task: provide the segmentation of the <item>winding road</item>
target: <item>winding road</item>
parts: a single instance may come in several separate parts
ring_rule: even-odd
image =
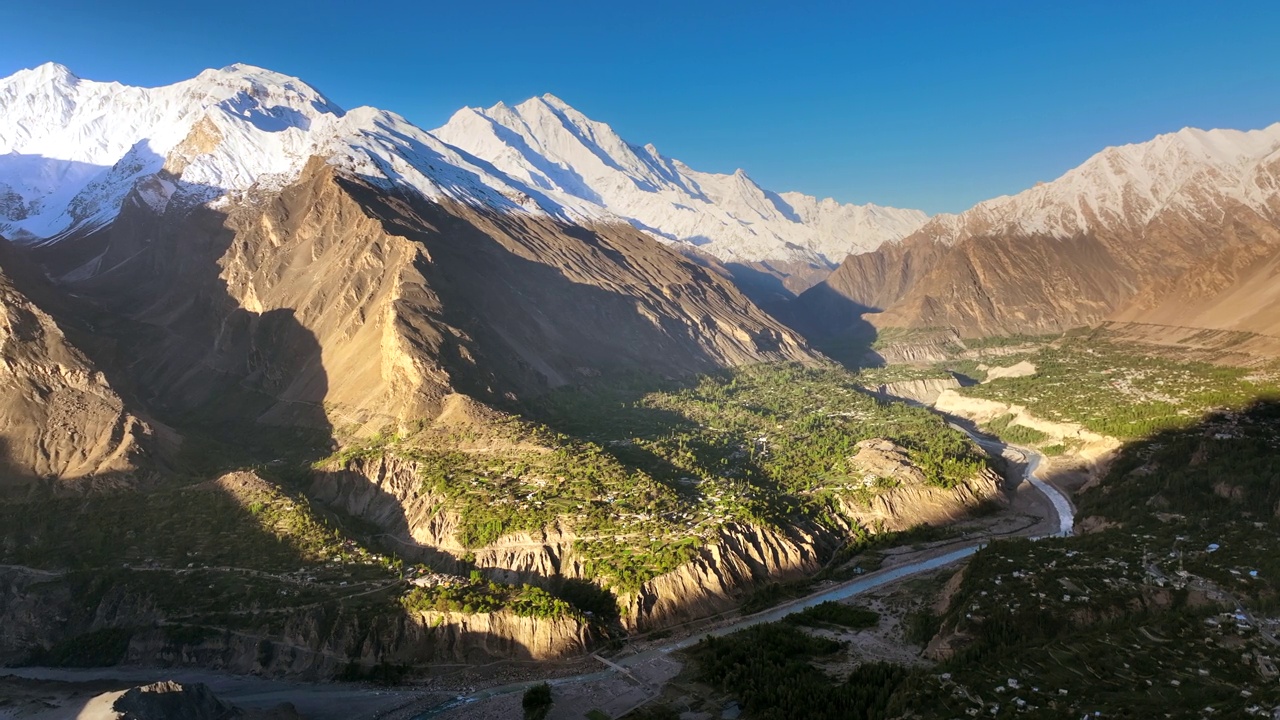
[[[704,632],[696,633],[684,638],[628,656],[607,661],[608,669],[593,673],[547,680],[551,686],[570,685],[604,679],[659,657],[694,646],[707,636],[725,636],[758,624],[774,622],[827,601],[843,600],[906,577],[944,567],[971,556],[987,545],[985,541],[976,541],[944,554],[877,571],[752,615],[745,616],[729,624]],[[1058,528],[1057,536],[1071,535],[1074,524],[1074,509],[1065,495],[1054,486],[1037,477],[1035,473],[1044,456],[1029,448],[1010,445],[982,435],[960,425],[951,423],[952,427],[965,433],[986,452],[1003,457],[1007,450],[1019,454],[1024,464],[1023,478],[1047,498],[1056,516]],[[490,698],[520,692],[543,681],[533,680],[492,687],[459,697],[416,716],[413,720],[429,720],[459,707]]]
[[[205,682],[230,701],[259,706],[289,701],[316,717],[329,718],[334,708],[343,708],[343,717],[356,717],[368,711],[378,715],[392,707],[423,699],[423,693],[391,690],[380,691],[346,685],[313,685],[234,676],[210,671],[178,671],[149,668],[127,669],[73,670],[49,668],[26,668],[4,671],[28,678],[81,681],[97,677],[122,677],[121,672],[135,680],[148,681],[177,678],[183,681]],[[974,540],[941,554],[882,569],[723,625],[629,655],[604,661],[608,667],[597,672],[547,680],[552,686],[565,686],[607,679],[655,659],[694,646],[706,636],[724,636],[759,624],[773,622],[827,601],[844,600],[892,582],[950,565],[973,555],[988,543],[982,540]],[[1058,535],[1071,535],[1075,513],[1067,496],[1035,475],[1043,457],[1032,449],[1009,445],[982,435],[960,425],[951,426],[968,434],[984,451],[999,456],[1016,452],[1024,464],[1023,479],[1046,497],[1056,516]],[[427,720],[478,701],[522,692],[542,679],[495,686],[464,695],[415,716],[414,720]],[[6,568],[44,574],[31,568],[10,567]]]

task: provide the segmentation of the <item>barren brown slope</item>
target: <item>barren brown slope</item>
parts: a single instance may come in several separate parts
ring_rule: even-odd
[[[773,359],[811,359],[801,339],[760,311],[730,284],[629,227],[571,227],[545,217],[506,214],[459,204],[440,205],[415,196],[390,195],[315,159],[297,182],[280,192],[258,194],[220,211],[173,202],[161,213],[132,198],[110,229],[49,247],[40,257],[71,289],[100,303],[117,321],[108,329],[123,342],[119,362],[152,400],[174,414],[337,429],[358,434],[435,416],[446,395],[459,390],[483,400],[501,400],[624,369],[676,374]]]
[[[0,490],[9,491],[37,480],[78,481],[96,478],[102,481],[126,479],[138,469],[143,442],[150,429],[127,411],[124,403],[101,373],[67,339],[55,320],[37,305],[19,288],[17,273],[30,273],[8,243],[0,238],[0,362]]]
[[[1067,239],[1006,236],[969,238],[944,250],[930,271],[873,321],[879,327],[955,327],[965,336],[1020,332],[1050,332],[1111,319],[1266,332],[1271,329],[1266,312],[1272,292],[1265,267],[1280,251],[1280,228],[1243,207],[1225,224],[1208,223],[1175,211],[1161,215],[1139,233],[1102,232]]]
[[[1280,125],[1261,131],[1181,131],[1144,144],[1106,150],[1059,179],[1016,195],[987,201],[957,216],[940,216],[912,236],[871,253],[850,257],[829,279],[800,297],[797,314],[808,314],[827,327],[840,327],[847,320],[829,309],[865,307],[884,311],[867,318],[878,327],[952,327],[965,336],[1018,332],[1049,332],[1111,319],[1271,333],[1280,321],[1274,309],[1276,267],[1280,246]]]

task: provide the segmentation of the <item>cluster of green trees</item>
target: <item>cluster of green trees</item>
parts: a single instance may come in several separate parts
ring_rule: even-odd
[[[407,609],[421,611],[452,612],[467,614],[490,613],[506,609],[519,616],[551,619],[580,614],[570,603],[539,587],[526,584],[515,586],[483,581],[476,579],[469,583],[445,584],[428,587],[416,587],[400,599]]]
[[[810,627],[839,626],[851,629],[864,629],[874,627],[879,623],[879,613],[866,608],[831,601],[827,601],[802,611],[788,616],[786,622]]]
[[[1141,355],[1094,335],[1073,335],[1026,356],[1038,369],[1034,376],[1000,379],[963,390],[968,395],[1024,405],[1036,415],[1050,419],[1077,422],[1096,432],[1124,439],[1145,437],[1160,431],[1191,426],[1205,412],[1215,408],[1242,407],[1256,399],[1280,395],[1276,377],[1240,368],[1215,365],[1203,362],[1182,362],[1150,355]]]
[[[544,682],[528,688],[522,696],[522,705],[524,720],[542,720],[546,718],[553,705],[552,691],[548,683]]]
[[[749,717],[758,720],[789,720],[793,718],[812,720],[879,720],[888,718],[889,701],[909,672],[905,667],[884,663],[862,664],[844,679],[834,678],[816,667],[813,662],[838,654],[842,646],[836,641],[812,636],[789,624],[775,623],[757,626],[723,638],[709,637],[690,651],[696,670],[697,679],[736,697]]]

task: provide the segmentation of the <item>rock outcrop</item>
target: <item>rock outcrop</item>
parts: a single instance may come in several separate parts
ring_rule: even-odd
[[[961,386],[959,381],[955,377],[907,380],[882,384],[867,389],[881,396],[917,403],[923,405],[933,405],[944,391],[957,389]]]
[[[986,376],[983,382],[990,382],[997,379],[1004,378],[1017,378],[1034,376],[1037,371],[1036,366],[1029,361],[1024,360],[1010,366],[997,366],[989,367],[981,364],[978,369],[986,371]]]
[[[839,545],[839,538],[819,528],[789,528],[785,531],[755,526],[727,526],[716,540],[699,549],[695,558],[675,570],[645,582],[638,592],[621,599],[624,623],[633,631],[651,630],[716,614],[734,608],[747,591],[766,582],[784,581],[809,575],[821,568],[823,560]]]
[[[881,484],[890,486],[876,492],[866,504],[847,496],[841,499],[841,508],[845,515],[865,527],[880,528],[886,531],[901,531],[923,524],[938,526],[948,524],[964,518],[984,503],[1002,501],[1001,478],[988,468],[953,488],[945,488],[928,483],[924,473],[911,462],[907,450],[885,439],[868,439],[858,443],[858,453],[847,461],[854,472],[860,474],[868,488]]]
[[[248,711],[219,699],[205,684],[165,681],[101,694],[89,699],[76,716],[80,720],[302,720],[292,705],[285,703],[273,709]]]

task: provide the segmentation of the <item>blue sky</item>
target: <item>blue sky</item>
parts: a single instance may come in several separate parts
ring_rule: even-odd
[[[1280,2],[1016,1],[760,2],[707,0],[624,2],[353,2],[241,0],[191,4],[142,0],[112,3],[47,0],[10,4],[5,13],[6,37],[0,48],[0,76],[53,59],[86,78],[154,86],[188,78],[204,68],[245,62],[300,76],[345,107],[371,105],[399,112],[426,129],[436,127],[461,105],[483,106],[551,92],[638,144],[649,143],[698,169],[725,172],[741,167],[766,188],[948,212],[1058,176],[1106,145],[1136,142],[1186,126],[1258,128],[1280,120]]]

